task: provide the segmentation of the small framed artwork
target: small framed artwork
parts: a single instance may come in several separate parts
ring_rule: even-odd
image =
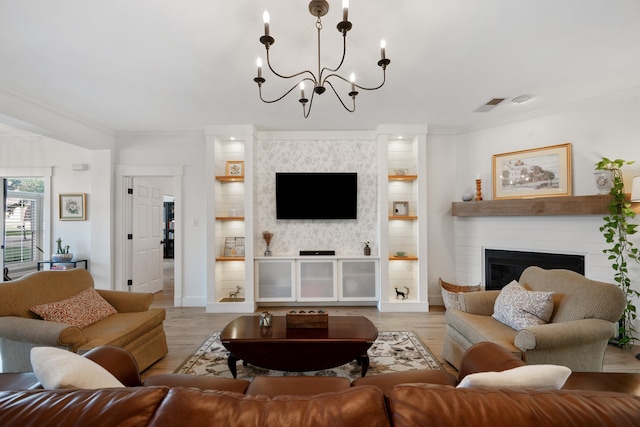
[[[409,202],[407,201],[394,201],[393,204],[393,216],[408,216],[409,214]]]
[[[86,220],[86,193],[67,193],[65,194],[59,194],[59,220]]]
[[[227,161],[226,164],[226,175],[229,176],[235,176],[240,177],[244,176],[244,161]]]
[[[493,183],[493,199],[532,198],[558,196],[572,196],[571,143],[557,145],[493,155],[493,165],[492,169]]]

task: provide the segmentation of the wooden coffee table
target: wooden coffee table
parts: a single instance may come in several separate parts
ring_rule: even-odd
[[[229,323],[222,331],[220,337],[222,343],[229,352],[228,365],[233,377],[237,376],[236,364],[238,360],[263,368],[284,371],[301,372],[333,368],[355,360],[361,365],[361,376],[365,377],[369,364],[367,351],[377,338],[378,331],[371,321],[361,316],[328,316],[328,328],[314,329],[286,328],[286,316],[272,316],[272,328],[259,328],[259,316],[242,316]]]

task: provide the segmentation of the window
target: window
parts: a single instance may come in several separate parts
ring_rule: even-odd
[[[44,186],[43,178],[11,178],[4,180],[5,196],[4,204],[5,208],[3,241],[4,247],[4,266],[9,268],[11,272],[17,272],[29,270],[34,270],[40,254],[39,248],[42,244],[42,213]]]

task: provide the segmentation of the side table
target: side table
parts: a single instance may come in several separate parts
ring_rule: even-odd
[[[76,268],[78,263],[84,263],[84,268],[88,270],[88,260],[86,259],[73,259],[69,261],[58,261],[46,260],[38,261],[37,264],[37,271],[40,271],[43,264],[49,264],[49,269],[54,269],[55,264],[56,265],[65,264],[69,264],[73,265],[73,268]]]

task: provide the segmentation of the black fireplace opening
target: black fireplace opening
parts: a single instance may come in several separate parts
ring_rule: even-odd
[[[584,275],[585,271],[585,255],[547,253],[505,250],[485,249],[485,290],[499,290],[514,280],[518,280],[522,272],[529,266],[536,266],[546,269],[565,269],[577,272]]]

